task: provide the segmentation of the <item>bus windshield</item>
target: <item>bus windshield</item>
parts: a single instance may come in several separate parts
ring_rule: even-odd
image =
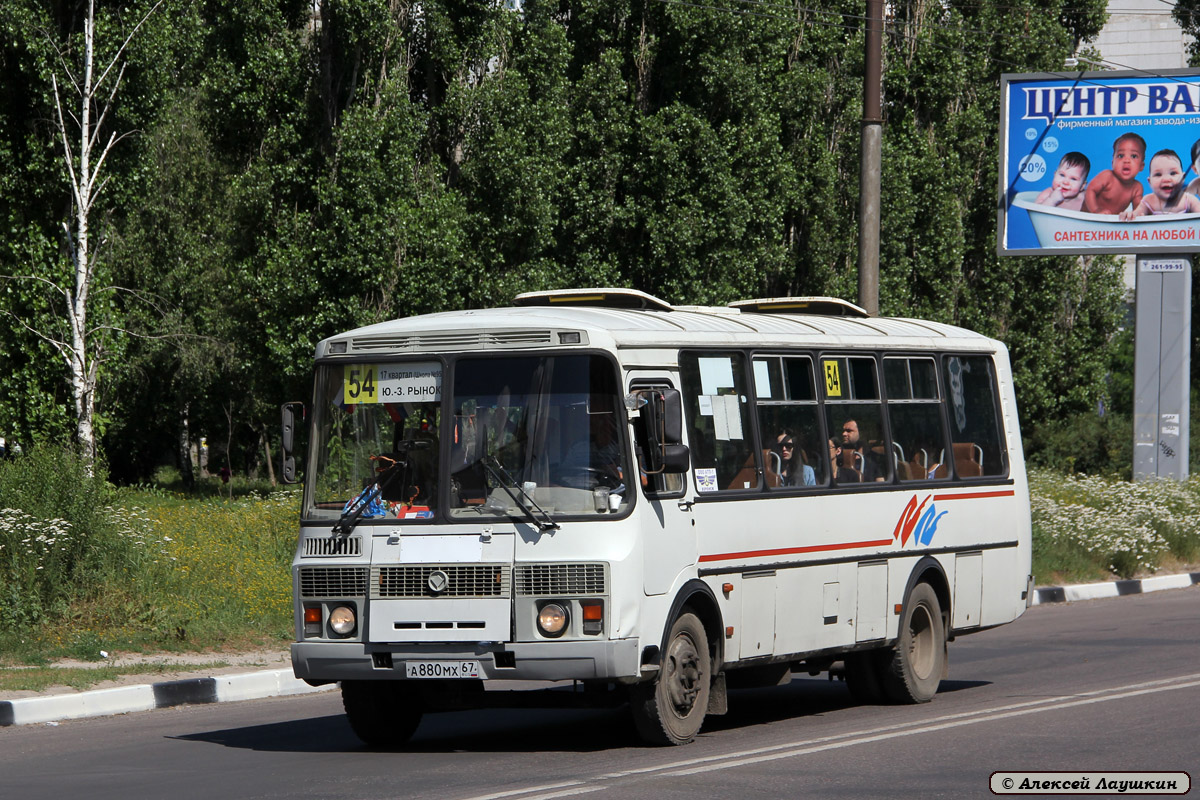
[[[625,411],[619,396],[615,369],[608,359],[593,355],[462,358],[454,363],[452,391],[442,396],[443,365],[436,361],[325,365],[317,370],[314,429],[317,435],[306,517],[336,520],[366,504],[354,521],[432,521],[446,515],[456,520],[529,516],[531,507],[554,517],[621,513],[633,498],[626,479],[630,472],[625,435]]]
[[[575,355],[550,357],[467,358],[457,361],[452,395],[449,514],[455,518],[514,513],[514,495],[525,494],[550,515],[603,515],[623,510],[631,493],[627,490],[628,460],[623,438],[625,414],[618,397],[615,370],[609,361],[598,356]],[[521,489],[496,485],[509,478]]]

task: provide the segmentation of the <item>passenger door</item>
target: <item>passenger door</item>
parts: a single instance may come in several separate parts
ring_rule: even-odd
[[[696,563],[697,546],[690,503],[684,501],[689,487],[688,475],[645,475],[639,463],[637,480],[641,488],[641,509],[635,517],[642,531],[644,590],[647,595],[657,595],[669,592],[678,574]],[[664,371],[632,370],[627,377],[627,391],[652,388],[677,388],[678,378]]]

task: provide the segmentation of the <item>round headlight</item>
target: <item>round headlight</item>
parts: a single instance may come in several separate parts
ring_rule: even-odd
[[[538,617],[538,627],[545,636],[556,637],[562,635],[567,626],[568,618],[567,611],[563,606],[556,603],[548,603],[541,608]]]
[[[350,633],[355,629],[356,623],[354,611],[350,608],[346,606],[339,606],[330,613],[329,620],[329,626],[336,633],[340,635],[346,635]]]

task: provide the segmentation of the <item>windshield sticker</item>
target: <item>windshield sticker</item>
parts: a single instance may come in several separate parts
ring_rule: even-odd
[[[717,490],[716,468],[701,468],[696,470],[697,491],[701,492],[713,492]]]
[[[442,381],[442,368],[440,363],[434,362],[405,364],[349,364],[344,367],[343,391],[346,404],[370,403],[433,402],[441,401]]]

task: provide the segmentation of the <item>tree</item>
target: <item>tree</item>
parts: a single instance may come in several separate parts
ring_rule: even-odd
[[[95,406],[100,366],[106,357],[108,340],[117,329],[114,318],[101,312],[99,322],[91,317],[99,294],[111,294],[118,287],[95,285],[100,257],[99,248],[93,246],[93,222],[99,199],[109,181],[104,165],[116,144],[128,134],[114,131],[105,125],[120,90],[125,71],[122,56],[137,32],[163,1],[156,3],[131,30],[105,63],[97,63],[95,0],[89,0],[82,26],[82,48],[77,66],[72,51],[77,42],[69,39],[63,47],[54,45],[58,63],[50,70],[56,127],[62,146],[62,164],[68,179],[72,220],[62,222],[71,268],[70,283],[62,282],[46,274],[9,276],[42,284],[61,305],[63,316],[53,330],[37,326],[9,311],[11,317],[50,346],[66,366],[74,409],[76,442],[88,458],[96,455]],[[72,89],[78,98],[78,113],[64,107],[64,89]],[[60,74],[66,86],[60,87]]]

